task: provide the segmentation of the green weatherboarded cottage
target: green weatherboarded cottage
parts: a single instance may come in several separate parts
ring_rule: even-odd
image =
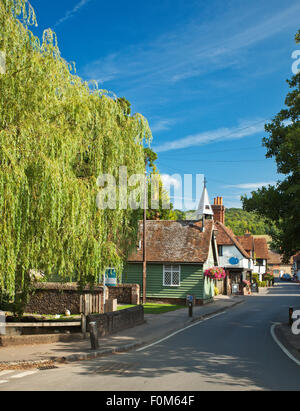
[[[204,276],[204,271],[208,268],[218,265],[217,247],[215,239],[213,219],[200,221],[147,221],[146,225],[147,263],[147,272],[146,291],[147,299],[179,303],[185,303],[187,295],[194,295],[197,304],[202,304],[211,300],[214,295],[214,282]],[[143,289],[143,244],[141,240],[139,246],[130,256],[122,276],[122,283],[137,283]],[[141,221],[140,226],[140,238],[143,238],[143,225]]]

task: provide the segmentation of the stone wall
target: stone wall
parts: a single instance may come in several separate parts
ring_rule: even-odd
[[[92,314],[87,316],[87,329],[89,332],[89,322],[96,322],[99,335],[99,337],[104,337],[113,334],[122,330],[137,326],[144,323],[144,307],[141,305],[131,308],[125,309],[115,312],[96,315]]]
[[[91,289],[87,287],[83,290],[79,290],[77,285],[73,283],[38,283],[33,295],[30,298],[30,300],[26,307],[25,312],[34,314],[63,314],[68,309],[73,314],[80,314],[83,310],[80,301],[82,295],[92,294],[93,306],[98,306],[96,300],[100,300],[101,310],[99,311],[103,312],[103,286],[98,286]],[[106,299],[117,299],[118,303],[123,304],[129,304],[136,305],[140,304],[140,286],[136,284],[121,284],[114,287],[106,287]],[[100,312],[94,308],[89,307],[88,313]]]
[[[91,294],[96,298],[100,298],[101,310],[103,312],[103,287],[96,287],[92,289],[85,288],[84,290],[79,290],[76,284],[48,283],[39,283],[36,287],[34,294],[30,298],[30,300],[25,309],[25,313],[40,314],[64,314],[65,310],[69,310],[71,314],[80,314],[82,308],[80,303],[81,295],[87,294]]]
[[[137,284],[120,284],[114,287],[107,287],[108,289],[108,299],[117,299],[118,303],[123,304],[129,304],[136,305],[140,304],[140,286]]]

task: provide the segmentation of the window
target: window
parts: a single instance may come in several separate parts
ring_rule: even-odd
[[[261,266],[265,265],[264,264],[264,260],[262,259],[256,259],[256,265]]]
[[[223,256],[223,247],[224,246],[220,245],[218,247],[218,254],[220,257]]]
[[[164,265],[163,278],[163,286],[177,287],[180,286],[180,265]]]

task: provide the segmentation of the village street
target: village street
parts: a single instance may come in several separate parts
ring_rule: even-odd
[[[277,322],[287,322],[288,306],[299,307],[300,288],[298,284],[278,282],[266,295],[249,296],[244,303],[215,316],[206,321],[198,323],[175,335],[157,344],[127,353],[106,357],[96,360],[64,365],[52,370],[9,371],[0,377],[4,381],[0,386],[0,390],[89,390],[112,391],[135,391],[138,398],[138,391],[147,390],[163,391],[215,390],[298,390],[300,386],[300,367],[287,356],[276,343],[271,334],[271,325]]]

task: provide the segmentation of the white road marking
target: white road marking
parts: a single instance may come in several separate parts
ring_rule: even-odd
[[[276,336],[274,331],[277,324],[273,324],[270,329],[271,335],[274,340],[277,344],[288,357],[292,360],[298,365],[300,365],[300,361],[293,356],[281,343]]]
[[[32,375],[38,372],[38,370],[34,370],[36,371],[29,371],[18,374],[10,377],[12,379],[17,379],[22,378],[27,376]]]
[[[225,311],[220,313],[219,313],[206,318],[200,321],[194,323],[173,333],[168,336],[153,343],[144,347],[140,348],[136,350],[137,352],[145,350],[166,340],[177,334],[186,330],[199,324],[225,313]]]
[[[0,380],[0,384],[3,384],[9,382],[6,380]]]

